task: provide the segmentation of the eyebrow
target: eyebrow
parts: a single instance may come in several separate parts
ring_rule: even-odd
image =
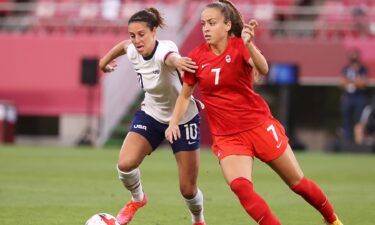
[[[212,20],[216,20],[216,18],[211,18],[206,21],[208,22],[212,22]],[[200,21],[204,21],[206,20],[202,20]]]
[[[145,32],[145,30],[143,29],[139,30],[138,30],[134,32],[128,32],[131,34],[135,34]]]

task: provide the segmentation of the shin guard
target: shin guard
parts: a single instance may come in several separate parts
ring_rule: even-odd
[[[274,216],[266,202],[254,191],[252,182],[243,177],[239,177],[232,181],[230,185],[232,191],[236,194],[239,199],[241,204],[246,211],[258,224],[263,225],[282,225],[275,216]]]
[[[328,223],[333,223],[336,219],[333,208],[331,204],[324,193],[323,192],[314,182],[309,180],[305,177],[304,177],[298,184],[290,188],[294,191],[294,192],[298,194],[303,198],[311,205],[321,213],[321,214]]]

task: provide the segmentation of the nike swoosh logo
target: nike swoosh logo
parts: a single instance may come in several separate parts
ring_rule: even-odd
[[[201,67],[202,69],[209,65],[209,63],[205,64],[204,63]]]
[[[192,142],[188,141],[188,144],[191,145],[195,143],[196,143],[196,141]]]
[[[282,141],[280,141],[280,143],[276,145],[276,148],[279,149],[281,147],[282,143]]]

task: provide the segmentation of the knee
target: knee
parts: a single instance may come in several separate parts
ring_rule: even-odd
[[[190,184],[181,184],[180,187],[180,191],[182,196],[186,199],[190,199],[194,198],[197,193],[197,189],[196,185]]]
[[[295,193],[299,194],[303,192],[307,189],[309,189],[309,188],[311,181],[306,178],[307,177],[302,177],[301,179],[297,181],[290,185],[289,184],[290,189],[294,191]]]
[[[303,181],[305,179],[306,179],[303,173],[299,174],[295,176],[291,177],[290,178],[285,180],[285,182],[289,187],[293,187],[297,185]]]
[[[238,197],[247,196],[252,193],[253,193],[253,186],[252,182],[247,179],[243,177],[240,177],[235,179],[230,183],[230,187],[231,189]]]
[[[256,197],[256,194],[254,190],[253,183],[249,180],[243,177],[239,177],[235,179],[230,183],[230,187],[234,193],[240,200],[241,201],[253,201],[254,197]]]
[[[139,164],[134,160],[128,158],[126,159],[119,159],[118,162],[118,169],[123,172],[129,172],[137,168],[138,168]]]

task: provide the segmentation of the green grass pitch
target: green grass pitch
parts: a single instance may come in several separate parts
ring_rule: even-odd
[[[106,212],[115,215],[129,197],[118,180],[115,167],[118,154],[118,149],[63,148],[0,146],[0,225],[84,225],[85,221],[95,213]],[[318,183],[329,197],[341,219],[345,225],[373,225],[375,220],[375,155],[327,154],[307,152],[296,154],[306,175]],[[149,199],[148,204],[138,212],[131,225],[191,225],[190,217],[178,189],[176,164],[171,151],[159,149],[146,159],[141,166],[143,185]],[[210,150],[202,152],[199,185],[205,195],[205,216],[208,225],[243,225],[256,224],[246,214],[222,177],[218,163]],[[253,178],[256,190],[264,197],[274,212],[285,225],[316,225],[323,224],[321,216],[301,198],[293,193],[269,167],[257,160],[254,166]]]

